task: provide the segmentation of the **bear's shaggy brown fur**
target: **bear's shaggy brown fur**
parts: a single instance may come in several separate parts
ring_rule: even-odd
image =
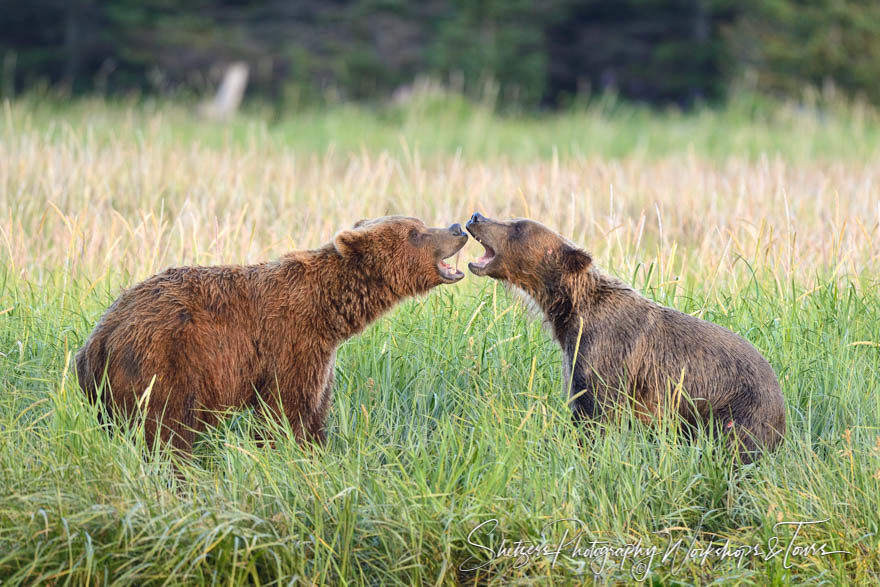
[[[779,384],[771,366],[753,346],[738,335],[722,327],[650,301],[620,281],[598,272],[588,254],[540,224],[530,220],[493,221],[475,212],[466,227],[487,252],[468,266],[473,273],[500,279],[524,291],[541,308],[562,350],[565,385],[569,393],[575,420],[601,418],[611,405],[630,401],[641,419],[654,419],[665,407],[691,424],[713,421],[713,427],[737,439],[736,445],[743,462],[752,461],[758,449],[774,449],[783,438],[785,430],[785,407]],[[675,389],[682,389],[689,397],[675,398]]]
[[[76,358],[79,385],[94,402],[106,372],[103,400],[110,412],[131,416],[146,401],[146,438],[151,444],[161,418],[161,440],[188,452],[195,434],[221,410],[263,405],[287,419],[297,437],[324,440],[324,422],[331,400],[336,347],[403,299],[461,279],[464,275],[442,261],[462,248],[468,237],[457,223],[449,228],[428,228],[419,220],[400,216],[358,222],[353,229],[338,232],[333,242],[315,250],[293,252],[273,262],[247,266],[186,267],[169,269],[125,291],[105,312]]]

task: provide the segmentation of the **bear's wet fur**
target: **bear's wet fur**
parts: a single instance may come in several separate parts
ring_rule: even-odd
[[[406,217],[387,217],[355,224],[354,228],[338,232],[332,242],[314,250],[292,252],[273,262],[250,265],[171,268],[125,290],[107,310],[75,358],[79,384],[92,402],[101,397],[108,412],[131,418],[144,403],[146,440],[151,447],[158,429],[162,440],[187,453],[197,432],[207,424],[216,423],[216,412],[253,406],[286,418],[298,439],[324,440],[324,423],[331,401],[336,347],[405,298],[425,293],[439,284],[456,282],[464,275],[442,261],[461,249],[468,237],[457,224],[447,228],[427,228],[420,220]]]
[[[744,338],[722,327],[650,301],[619,280],[597,271],[589,254],[537,222],[525,219],[494,221],[475,212],[466,228],[487,250],[482,257],[468,264],[473,274],[497,278],[525,292],[539,306],[563,352],[564,382],[575,420],[585,422],[606,417],[614,406],[630,405],[640,419],[653,420],[666,410],[677,414],[690,424],[702,423],[732,439],[742,462],[751,462],[760,450],[773,450],[785,435],[785,405],[778,380],[768,361]]]

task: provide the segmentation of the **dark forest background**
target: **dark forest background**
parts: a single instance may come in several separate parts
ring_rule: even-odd
[[[484,92],[487,85],[495,88],[498,102],[530,107],[562,107],[577,97],[612,91],[625,98],[659,104],[687,104],[723,99],[733,83],[747,78],[756,90],[779,95],[796,95],[806,86],[833,86],[848,95],[880,103],[880,0],[426,0],[419,2],[395,0],[0,0],[0,82],[4,96],[35,88],[50,88],[73,93],[140,93],[181,94],[214,88],[224,65],[240,59],[250,64],[249,94],[279,103],[384,99],[421,77],[429,77],[467,93]]]

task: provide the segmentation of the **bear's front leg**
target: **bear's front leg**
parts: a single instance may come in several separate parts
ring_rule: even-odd
[[[332,394],[334,382],[332,376],[325,385],[321,396],[321,400],[312,418],[308,424],[307,429],[308,436],[315,442],[322,445],[326,443],[326,436],[325,427],[327,415],[332,404]]]
[[[298,442],[309,441],[323,442],[325,437],[324,426],[327,411],[332,402],[333,370],[333,361],[331,360],[317,368],[306,371],[295,369],[275,375],[270,383],[260,394],[262,402],[258,410],[261,417],[285,418],[289,424],[294,436]]]
[[[569,383],[569,404],[572,411],[572,421],[577,425],[584,425],[601,417],[601,403],[599,396],[601,392],[602,384],[598,377],[591,371],[587,372],[577,366],[572,379]]]
[[[332,397],[334,384],[335,354],[335,350],[326,361],[323,373],[323,380],[321,388],[321,392],[318,397],[313,414],[307,425],[307,432],[309,437],[315,442],[322,445],[326,442],[326,435],[325,428],[326,420],[329,410],[332,405]]]

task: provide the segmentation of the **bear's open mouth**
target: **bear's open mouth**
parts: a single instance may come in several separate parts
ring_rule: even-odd
[[[475,239],[484,247],[484,254],[480,257],[469,263],[469,268],[472,270],[484,270],[495,258],[495,250],[489,245],[484,242],[474,234]]]
[[[449,283],[456,282],[464,277],[464,273],[457,269],[458,260],[458,256],[456,253],[456,258],[455,267],[451,266],[450,264],[446,263],[444,259],[440,259],[437,264],[438,272],[443,280]],[[451,257],[451,255],[445,258]]]

